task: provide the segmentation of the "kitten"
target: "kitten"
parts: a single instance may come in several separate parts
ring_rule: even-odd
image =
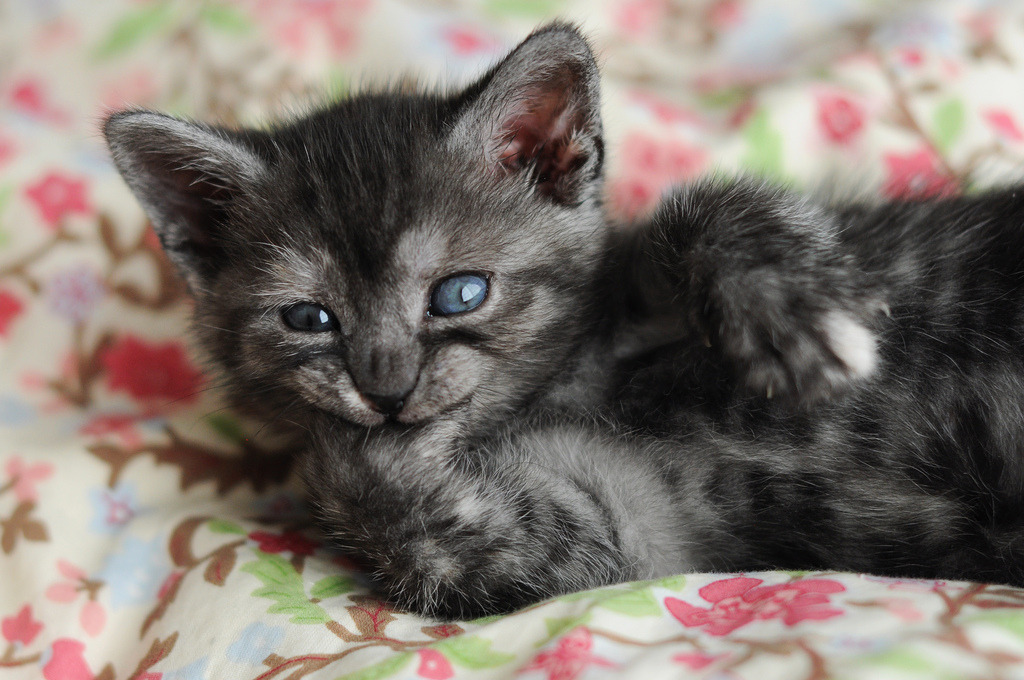
[[[597,69],[588,43],[570,26],[555,23],[531,35],[477,82],[457,94],[388,92],[361,94],[270,130],[224,130],[142,110],[111,115],[104,128],[116,165],[151,217],[164,246],[196,297],[196,333],[241,402],[273,418],[284,412],[307,433],[306,475],[310,497],[327,536],[364,562],[396,605],[453,619],[507,611],[549,596],[616,582],[697,570],[840,569],[909,576],[991,580],[1024,585],[1021,448],[1024,441],[1024,193],[1016,187],[975,197],[875,205],[824,205],[752,181],[705,181],[673,191],[649,222],[628,230],[609,225],[602,210],[603,149]]]

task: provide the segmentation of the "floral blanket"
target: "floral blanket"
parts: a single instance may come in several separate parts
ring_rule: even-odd
[[[758,172],[804,189],[823,183],[891,196],[956,193],[1015,177],[1024,166],[1024,4],[975,0],[887,3],[870,0],[576,0],[333,0],[188,0],[0,0],[0,667],[4,678],[135,680],[491,677],[560,680],[610,676],[786,679],[855,678],[1024,678],[1024,590],[982,584],[897,580],[836,573],[690,574],[562,597],[510,616],[443,625],[389,609],[372,595],[359,571],[320,545],[307,523],[288,457],[259,427],[230,413],[187,344],[188,303],[139,209],[108,161],[97,126],[111,109],[134,104],[227,123],[257,123],[322,96],[412,71],[427,80],[466,80],[544,20],[560,15],[583,24],[603,57],[612,210],[625,218],[641,214],[669,183],[714,170]]]

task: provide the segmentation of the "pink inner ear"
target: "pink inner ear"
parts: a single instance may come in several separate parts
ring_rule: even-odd
[[[496,162],[499,167],[508,172],[514,172],[520,169],[524,165],[523,156],[530,149],[536,148],[538,142],[535,135],[530,135],[517,118],[502,125],[503,136],[497,141],[497,153]],[[502,139],[506,140],[502,146]]]
[[[581,150],[572,140],[572,134],[579,121],[580,112],[567,103],[565,90],[555,87],[532,93],[519,100],[505,118],[495,137],[492,157],[504,174],[511,174],[529,166],[534,166],[540,189],[551,188],[568,171],[576,166]]]

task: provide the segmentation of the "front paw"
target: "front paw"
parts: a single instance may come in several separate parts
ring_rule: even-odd
[[[879,364],[877,318],[888,310],[885,305],[874,300],[841,299],[808,286],[779,287],[776,275],[754,271],[746,272],[742,282],[734,282],[722,305],[707,306],[707,339],[713,350],[718,352],[742,389],[750,393],[799,407],[806,407],[835,398],[874,375]]]
[[[783,190],[748,181],[725,183],[712,180],[681,189],[665,200],[653,219],[647,255],[668,285],[675,309],[697,325],[739,387],[770,398],[808,405],[830,398],[873,375],[878,363],[876,330],[879,314],[886,308],[853,259],[845,254],[839,219],[828,210]]]
[[[420,536],[408,541],[382,559],[375,560],[373,575],[377,588],[399,609],[443,621],[469,620],[485,616],[509,613],[545,597],[540,574],[535,575],[536,582],[532,583],[520,564],[521,559],[495,536],[476,536],[471,533],[448,540],[438,536]]]

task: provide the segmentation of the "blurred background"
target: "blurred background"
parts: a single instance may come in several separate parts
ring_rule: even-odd
[[[542,22],[561,17],[577,23],[592,37],[604,67],[606,114],[612,157],[611,205],[617,214],[631,216],[655,199],[665,185],[712,169],[749,170],[800,183],[823,172],[854,168],[862,183],[892,194],[942,189],[948,182],[963,184],[979,170],[1019,166],[1024,92],[1014,68],[1024,47],[1012,37],[1020,3],[971,1],[929,2],[862,0],[434,0],[419,3],[390,0],[265,0],[206,2],[195,0],[106,0],[95,2],[4,0],[0,10],[0,171],[17,179],[31,175],[73,143],[81,143],[77,170],[88,173],[106,162],[94,135],[98,122],[107,111],[132,104],[220,122],[257,124],[328,96],[340,96],[362,85],[411,76],[431,85],[466,82]]]

